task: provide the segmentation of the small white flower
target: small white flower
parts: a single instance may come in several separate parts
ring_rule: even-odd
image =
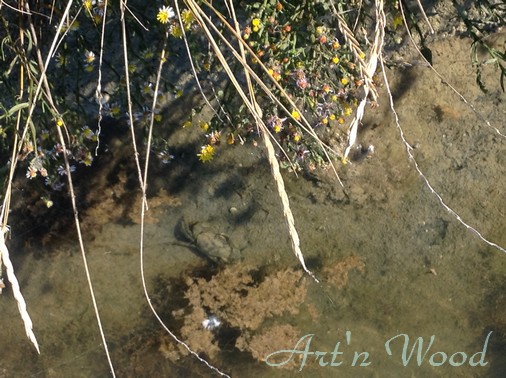
[[[91,51],[86,51],[85,54],[85,59],[86,63],[90,64],[94,62],[96,57],[95,58],[95,54]]]

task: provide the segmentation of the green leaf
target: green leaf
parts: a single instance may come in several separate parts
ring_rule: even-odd
[[[0,116],[0,119],[7,118],[21,110],[29,106],[29,104],[28,102],[24,102],[24,103],[17,104],[15,105],[11,108],[4,114]]]

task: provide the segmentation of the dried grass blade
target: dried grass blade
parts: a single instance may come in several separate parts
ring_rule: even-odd
[[[221,53],[219,48],[207,26],[201,18],[201,24],[206,35],[223,67],[229,78],[241,97],[244,103],[254,118],[261,132],[262,137],[266,147],[268,159],[274,179],[277,185],[278,194],[282,202],[283,214],[288,227],[293,250],[303,269],[307,273],[318,283],[320,282],[307,267],[305,263],[304,257],[300,248],[300,240],[295,225],[293,214],[291,210],[288,197],[285,188],[283,179],[280,173],[279,165],[275,153],[273,146],[269,138],[269,131],[262,119],[262,115],[258,103],[250,101],[238,82],[229,65],[225,58]],[[193,11],[198,17],[206,15],[201,12],[197,12],[196,5],[193,1],[189,0],[188,3],[193,7]],[[247,76],[250,72],[245,66],[245,71]]]

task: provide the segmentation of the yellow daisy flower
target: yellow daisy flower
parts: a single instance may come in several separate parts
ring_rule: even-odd
[[[160,23],[164,24],[168,24],[169,20],[175,17],[175,13],[172,7],[166,6],[162,6],[164,7],[159,8],[159,11],[157,15],[157,19]]]
[[[182,38],[183,34],[183,32],[180,26],[178,25],[173,25],[173,27],[171,27],[170,32],[171,35],[176,38]]]
[[[185,29],[185,30],[189,30],[194,20],[194,18],[193,14],[190,10],[186,9],[181,12],[181,16]]]

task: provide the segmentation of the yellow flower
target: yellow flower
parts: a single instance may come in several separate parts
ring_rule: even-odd
[[[353,111],[351,107],[349,105],[345,105],[344,108],[344,115],[347,116],[351,115]]]
[[[362,60],[364,60],[366,55],[364,54],[366,53],[362,52],[359,54],[359,58]]]
[[[94,134],[92,130],[87,126],[85,126],[82,133],[85,138],[90,139]]]
[[[171,35],[176,38],[182,38],[183,34],[183,32],[180,26],[178,25],[173,25],[175,26],[171,27],[170,32]]]
[[[338,120],[339,124],[344,124],[345,122],[345,121],[341,116]]]
[[[56,124],[59,128],[60,127],[64,125],[63,119],[59,118],[58,118],[56,122]]]
[[[340,43],[336,40],[334,40],[331,45],[332,49],[335,49],[336,50],[340,48],[341,47]]]
[[[292,116],[295,120],[300,121],[301,117],[298,111],[297,110],[293,110],[291,114]]]
[[[111,113],[113,117],[118,117],[120,115],[121,109],[119,105],[117,104],[113,104],[113,106],[111,108]]]
[[[154,56],[154,54],[152,50],[148,49],[144,50],[141,54],[143,55],[141,55],[143,59],[152,59]]]
[[[336,115],[334,114],[330,114],[329,117],[330,121],[331,119],[332,121],[336,119]]]
[[[301,134],[297,132],[296,131],[293,135],[293,141],[295,142],[299,142],[301,138]]]
[[[87,166],[91,166],[92,165],[93,157],[89,151],[86,155],[84,161],[83,159],[83,163]]]
[[[179,25],[175,25],[171,28],[170,29],[170,35],[171,33],[173,37],[178,38],[182,38],[183,36],[183,30]]]
[[[215,150],[215,148],[211,145],[207,144],[209,145],[202,146],[201,149],[201,153],[200,153],[196,155],[198,156],[200,161],[204,163],[212,160],[214,156]]]
[[[200,127],[203,131],[207,131],[209,128],[209,124],[207,122],[201,121],[200,123]]]
[[[347,85],[349,83],[349,79],[347,77],[343,77],[341,80],[342,85]]]
[[[84,0],[83,2],[83,6],[84,6],[86,10],[90,12],[92,10],[93,6],[93,1],[91,0]]]
[[[182,126],[184,128],[190,127],[192,125],[192,121],[190,120],[188,120],[184,122]]]
[[[340,60],[338,56],[334,56],[332,59],[332,61],[334,64],[338,64]]]
[[[318,35],[322,35],[325,31],[326,30],[325,27],[321,26],[320,26],[316,28],[316,34]]]
[[[34,168],[33,167],[29,167],[27,171],[26,176],[27,178],[31,179],[37,176],[37,170]]]
[[[256,18],[251,21],[252,26],[252,31],[254,32],[258,32],[260,29],[262,25],[261,24],[261,20],[258,18]]]
[[[328,119],[329,118],[325,117],[321,120],[322,124],[326,125],[327,123],[328,125]]]
[[[396,16],[393,21],[393,26],[394,30],[398,28],[397,27],[403,24],[403,19],[402,14],[400,14]]]
[[[172,18],[176,15],[175,14],[172,7],[164,6],[160,8],[159,7],[159,11],[157,15],[157,19],[160,23],[165,24],[167,24],[171,18]]]
[[[193,24],[194,18],[193,14],[190,10],[186,9],[181,12],[181,16],[185,29],[188,30],[190,29],[192,22]]]

